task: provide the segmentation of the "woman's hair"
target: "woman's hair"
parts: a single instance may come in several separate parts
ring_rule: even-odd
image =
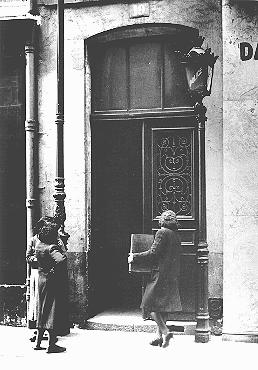
[[[171,228],[178,229],[179,225],[175,212],[174,212],[170,210],[165,210],[161,215],[159,221],[160,226],[162,227],[166,227]]]
[[[35,235],[39,233],[41,229],[45,224],[49,222],[53,222],[59,225],[60,227],[61,223],[58,217],[54,216],[45,216],[41,218],[40,218],[36,224],[33,228],[33,235]]]
[[[46,244],[55,244],[57,243],[58,231],[60,224],[58,224],[52,217],[52,220],[44,220],[43,226],[40,229],[38,233],[38,237],[40,241]]]

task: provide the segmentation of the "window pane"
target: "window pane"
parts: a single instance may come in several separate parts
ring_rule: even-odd
[[[126,53],[125,48],[110,45],[108,49],[103,47],[95,53],[92,65],[92,77],[94,102],[93,103],[94,110],[116,110],[127,109],[127,99],[126,88],[127,84],[126,77]]]
[[[155,42],[149,42],[145,43],[139,43],[130,47],[129,50],[130,82],[130,109],[152,108],[161,107],[161,45]]]
[[[184,68],[180,62],[178,57],[169,44],[167,44],[164,49],[165,51],[165,62],[164,81],[165,89],[164,104],[165,108],[174,107],[180,107],[191,106],[190,97],[187,88],[187,83]]]

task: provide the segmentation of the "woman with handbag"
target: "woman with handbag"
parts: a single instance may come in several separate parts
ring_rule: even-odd
[[[28,324],[29,329],[36,329],[37,305],[38,283],[38,264],[37,259],[35,255],[35,245],[38,238],[38,234],[40,230],[46,222],[52,220],[52,217],[48,216],[43,216],[45,217],[40,218],[36,224],[33,228],[33,236],[29,242],[27,246],[26,255],[26,259],[29,266],[30,271],[29,276],[29,293],[28,312],[27,316]],[[33,343],[36,339],[36,331],[30,339]]]
[[[148,251],[140,253],[130,253],[128,259],[128,263],[137,262],[150,262],[153,267],[148,279],[145,291],[142,300],[141,306],[144,318],[151,316],[157,325],[157,337],[149,343],[152,345],[166,348],[173,337],[173,332],[170,332],[166,324],[167,318],[170,312],[182,311],[178,285],[178,281],[180,270],[180,249],[181,245],[177,230],[178,226],[176,215],[173,211],[167,210],[161,214],[159,222],[161,227],[157,232],[153,243],[151,247]]]
[[[60,224],[56,223],[54,218],[43,225],[38,234],[38,239],[35,245],[35,254],[38,264],[38,282],[37,319],[36,326],[38,330],[36,344],[34,349],[38,350],[42,349],[41,342],[46,329],[49,335],[49,340],[47,353],[56,353],[65,351],[65,348],[56,345],[57,335],[64,335],[69,333],[68,307],[66,299],[67,295],[66,289],[67,285],[67,258],[65,253],[60,246],[58,242],[58,231]]]

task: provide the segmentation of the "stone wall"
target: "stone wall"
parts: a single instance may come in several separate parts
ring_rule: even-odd
[[[26,326],[26,286],[4,285],[6,286],[0,285],[0,324],[6,325],[17,326]]]
[[[71,235],[69,242],[70,273],[73,279],[71,296],[77,297],[77,301],[86,305],[85,291],[87,290],[87,251],[89,247],[88,233],[90,232],[90,145],[89,125],[90,103],[90,73],[87,61],[87,47],[85,50],[85,39],[95,34],[117,27],[142,23],[173,23],[198,28],[201,35],[205,37],[204,46],[209,45],[219,58],[216,64],[212,96],[205,99],[204,103],[208,109],[208,116],[206,136],[207,184],[207,209],[208,239],[210,254],[210,297],[222,297],[222,206],[223,202],[222,193],[222,52],[221,29],[221,6],[219,0],[192,0],[185,2],[179,0],[145,1],[149,11],[146,16],[132,18],[134,5],[125,3],[100,6],[67,6],[65,10],[65,124],[64,128],[65,142],[65,164],[66,208],[67,214],[66,229]],[[54,203],[52,199],[55,171],[55,145],[56,135],[54,122],[55,118],[56,90],[56,11],[54,7],[40,6],[41,25],[39,39],[39,60],[38,71],[39,89],[38,93],[39,103],[39,118],[40,136],[39,145],[40,173],[40,202],[43,214],[53,213]]]
[[[239,42],[249,42],[255,49],[258,39],[258,4],[253,2],[231,4],[225,0],[223,4],[224,56],[224,65],[223,137],[224,193],[224,334],[240,334],[257,333],[258,323],[258,252],[257,248],[258,236],[258,199],[257,195],[258,181],[257,159],[258,155],[258,130],[257,126],[258,112],[257,98],[258,94],[258,62],[253,59],[244,62],[240,60]]]

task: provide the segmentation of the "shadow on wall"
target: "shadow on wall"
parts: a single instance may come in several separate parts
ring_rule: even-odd
[[[208,304],[209,308],[211,334],[217,336],[222,335],[223,317],[223,302],[222,298],[209,298]]]
[[[243,1],[229,0],[228,2],[228,6],[236,11],[236,16],[240,18],[245,19],[249,22],[256,20],[258,23],[258,3],[253,1]]]

